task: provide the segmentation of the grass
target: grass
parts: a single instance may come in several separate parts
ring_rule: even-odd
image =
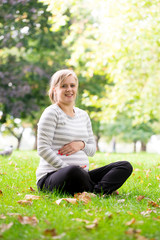
[[[107,240],[130,240],[134,239],[143,240],[160,240],[160,155],[143,153],[137,154],[113,154],[107,155],[103,153],[97,153],[94,158],[90,158],[90,163],[91,169],[119,160],[128,160],[134,166],[134,171],[132,175],[127,181],[119,190],[119,195],[115,196],[114,195],[104,198],[97,196],[87,204],[80,203],[76,205],[68,204],[57,205],[55,201],[60,198],[65,197],[72,197],[57,193],[49,194],[37,192],[35,173],[39,160],[36,152],[19,151],[15,151],[11,157],[0,157],[0,189],[2,192],[0,195],[0,238],[10,240],[29,239],[37,240],[46,239],[52,239],[54,238],[43,234],[46,229],[55,229],[57,234],[63,240],[68,240],[72,239],[79,240]],[[28,224],[22,225],[18,220],[18,215],[11,216],[7,213],[17,213],[22,216],[36,216],[39,222],[34,226]],[[16,201],[23,200],[26,194],[37,195],[41,197],[39,200],[33,200],[32,206],[22,206]],[[97,218],[98,225],[89,230],[86,227],[86,223],[75,220],[72,220],[78,218],[92,222]],[[12,227],[2,233],[2,225],[12,223]],[[138,196],[145,196],[141,201],[136,200]],[[30,191],[30,187],[35,188],[35,192]]]

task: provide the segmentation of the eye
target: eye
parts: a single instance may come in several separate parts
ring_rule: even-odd
[[[68,86],[65,84],[64,84],[60,87],[65,88]]]
[[[72,88],[76,86],[75,84],[71,84],[71,86]]]

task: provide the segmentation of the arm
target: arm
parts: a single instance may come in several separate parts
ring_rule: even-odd
[[[49,164],[58,169],[68,166],[65,162],[61,160],[61,159],[52,148],[52,143],[56,126],[57,122],[57,115],[55,111],[56,110],[49,108],[51,109],[46,109],[42,115],[38,124],[38,145],[38,154],[49,163]]]
[[[93,134],[91,122],[89,117],[87,113],[87,128],[88,134],[89,136],[87,141],[84,141],[85,146],[84,147],[82,150],[86,153],[87,156],[93,156],[95,154],[96,150],[96,145],[95,140]]]

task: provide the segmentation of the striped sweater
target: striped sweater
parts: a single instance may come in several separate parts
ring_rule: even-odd
[[[96,149],[95,141],[93,135],[91,123],[88,114],[84,111],[74,106],[75,116],[71,117],[64,113],[60,107],[56,103],[46,108],[42,114],[38,124],[38,153],[40,157],[40,162],[36,172],[37,181],[48,173],[70,165],[80,165],[78,166],[86,165],[85,171],[88,171],[89,167],[89,161],[87,156],[94,156]],[[77,141],[79,140],[85,142],[85,147],[81,150],[73,154],[68,156],[62,155],[58,155],[58,150],[64,145],[73,141]]]

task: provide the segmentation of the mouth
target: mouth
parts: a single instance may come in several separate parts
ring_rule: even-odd
[[[72,97],[74,95],[72,94],[65,94],[66,97]]]

